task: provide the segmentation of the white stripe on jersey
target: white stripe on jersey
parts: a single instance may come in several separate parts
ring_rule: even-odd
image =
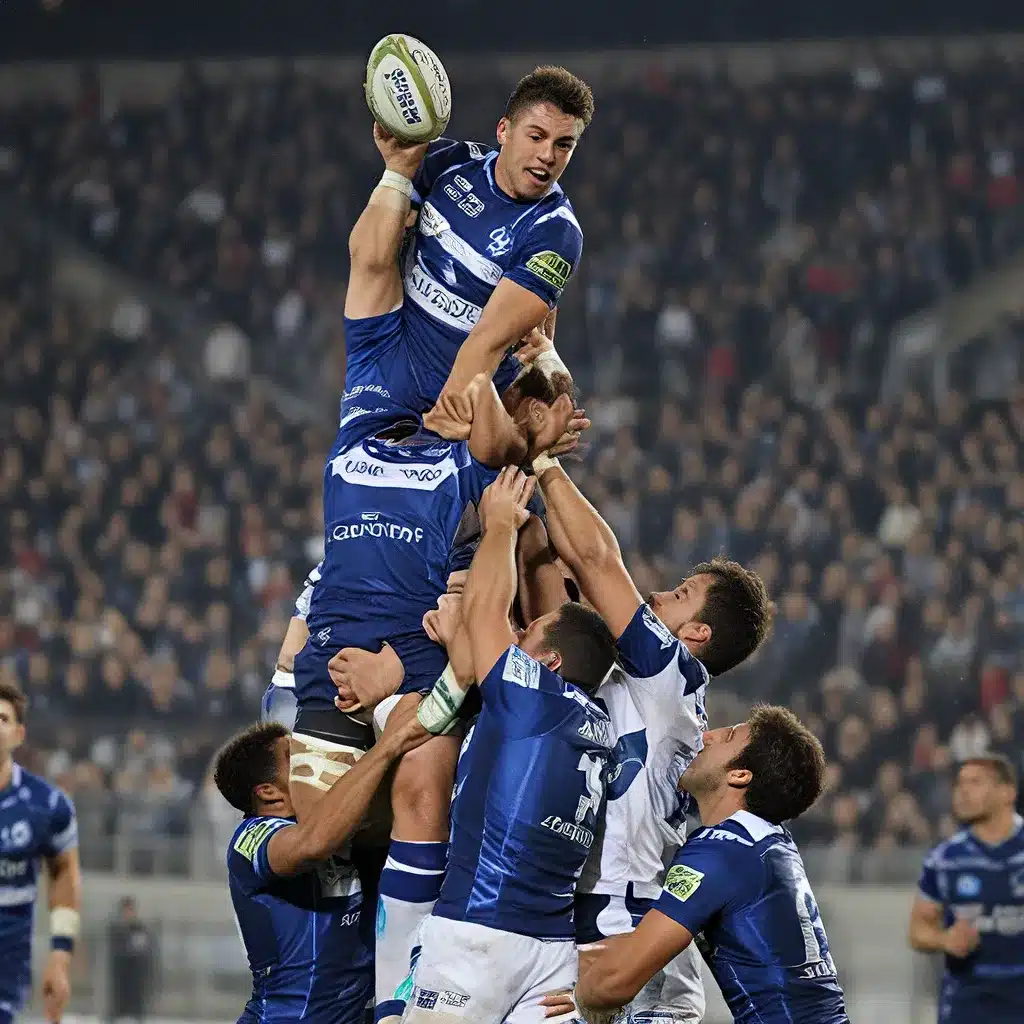
[[[685,838],[685,823],[677,829],[668,823],[678,807],[677,783],[682,772],[702,746],[706,718],[702,718],[707,683],[686,695],[687,681],[679,666],[679,657],[673,657],[659,675],[644,679],[632,677],[618,668],[598,692],[608,708],[616,746],[622,741],[625,753],[609,779],[607,810],[578,885],[578,892],[624,896],[631,881],[635,897],[654,898],[659,894],[667,861]]]
[[[471,331],[478,321],[482,313],[482,307],[459,297],[443,285],[438,282],[417,264],[413,263],[408,267],[404,281],[405,295],[431,317],[450,327],[467,332]]]
[[[345,451],[330,462],[332,474],[340,477],[347,482],[355,485],[379,488],[396,488],[426,491],[436,491],[448,478],[457,475],[459,468],[451,455],[437,462],[423,463],[400,462],[396,463],[380,459],[368,453],[363,446]],[[376,520],[378,513],[364,513],[364,520],[371,522]]]
[[[64,831],[52,837],[51,841],[52,847],[58,854],[66,851],[77,845],[78,839],[78,832],[77,819],[73,818]]]
[[[35,884],[16,888],[0,888],[0,907],[7,907],[18,906],[33,902],[36,898],[37,888]]]
[[[421,210],[419,226],[422,234],[435,237],[442,248],[472,274],[487,285],[496,286],[501,279],[504,272],[500,266],[480,254],[467,242],[452,230],[450,224],[436,209],[428,200]]]

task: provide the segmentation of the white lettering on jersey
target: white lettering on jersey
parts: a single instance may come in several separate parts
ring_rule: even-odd
[[[517,647],[512,645],[508,650],[502,676],[502,680],[530,689],[539,689],[540,673],[541,665]]]
[[[594,833],[576,822],[566,821],[557,816],[548,816],[542,821],[541,825],[561,836],[579,844],[589,850],[594,840]]]
[[[409,489],[425,491],[434,491],[447,479],[457,474],[458,468],[453,458],[449,457],[437,463],[397,463],[380,459],[366,452],[365,448],[355,448],[338,456],[330,462],[332,473],[349,483],[372,487]]]
[[[482,307],[460,298],[439,282],[430,277],[419,265],[415,263],[408,268],[404,282],[405,294],[426,313],[448,326],[468,333],[477,324],[482,312]]]
[[[576,768],[585,773],[585,778],[587,789],[587,795],[580,797],[575,817],[576,823],[581,825],[591,813],[596,821],[604,794],[604,775],[605,763],[604,759],[590,753],[583,753]]]
[[[393,523],[379,521],[371,523],[341,524],[336,525],[332,528],[328,537],[328,543],[333,542],[355,540],[366,538],[393,540],[409,544],[422,542],[425,533],[420,527],[412,528]]]

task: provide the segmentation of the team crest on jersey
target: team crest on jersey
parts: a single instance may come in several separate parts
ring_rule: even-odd
[[[28,821],[20,820],[0,830],[0,841],[6,847],[12,850],[22,849],[28,846],[32,839],[32,830]]]
[[[1014,872],[1010,875],[1009,882],[1014,899],[1024,899],[1024,868]]]
[[[550,250],[534,254],[526,263],[526,269],[545,282],[560,290],[564,288],[567,283],[572,271],[572,265],[562,255]]]
[[[966,899],[972,899],[977,897],[981,894],[982,886],[981,881],[977,876],[969,874],[963,874],[958,877],[956,884],[957,895]]]
[[[494,257],[499,257],[508,252],[512,245],[512,237],[510,236],[506,227],[501,226],[491,231],[489,236],[491,241],[487,248],[487,252]]]
[[[420,232],[427,237],[437,236],[450,229],[449,223],[437,210],[431,203],[427,202],[423,206],[421,210],[418,223]]]
[[[686,865],[673,865],[667,873],[663,889],[684,903],[699,887],[705,874]]]

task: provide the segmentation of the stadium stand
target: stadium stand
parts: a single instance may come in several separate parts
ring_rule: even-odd
[[[1020,757],[1024,717],[1024,390],[1020,387],[1024,320],[1012,317],[972,345],[950,392],[937,400],[912,390],[887,406],[876,403],[892,326],[1016,254],[1024,238],[1016,164],[1022,160],[1021,66],[989,61],[974,67],[784,79],[757,89],[660,70],[594,82],[599,112],[565,181],[587,235],[583,266],[559,320],[559,346],[582,384],[594,426],[575,474],[617,533],[641,589],[663,587],[701,558],[720,551],[756,563],[780,606],[773,638],[756,660],[715,684],[711,710],[717,720],[760,697],[789,704],[813,724],[831,756],[829,795],[797,826],[802,839],[841,847],[923,845],[949,832],[948,775],[953,761],[988,744]],[[361,99],[286,69],[273,81],[212,86],[187,65],[171,102],[157,107],[107,104],[96,79],[85,76],[74,106],[34,100],[0,113],[0,187],[116,265],[241,327],[252,340],[254,376],[231,392],[204,390],[157,318],[130,344],[51,292],[46,254],[7,246],[0,254],[0,331],[3,447],[0,504],[0,677],[20,679],[33,700],[33,763],[75,795],[84,826],[99,835],[188,837],[213,746],[256,710],[300,580],[318,556],[320,476],[332,423],[297,424],[281,415],[259,378],[312,397],[323,361],[339,352],[347,231],[376,171]],[[460,98],[457,130],[486,139],[506,82]],[[184,864],[143,855],[135,870],[185,870]],[[667,138],[656,129],[668,118],[680,127]]]

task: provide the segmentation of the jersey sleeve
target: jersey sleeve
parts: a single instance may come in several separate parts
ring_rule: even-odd
[[[259,891],[275,878],[268,859],[269,840],[278,830],[294,826],[294,822],[284,818],[260,817],[247,820],[236,833],[229,852],[228,866],[231,873],[247,893]]]
[[[676,856],[666,875],[662,892],[653,907],[687,929],[694,936],[701,932],[711,917],[729,905],[738,906],[755,896],[763,869],[760,858],[738,844],[720,840],[703,840],[696,837],[685,844]]]
[[[426,199],[440,175],[446,171],[484,158],[490,149],[475,142],[462,142],[448,138],[442,137],[429,144],[423,160],[413,180],[412,206],[418,209]]]
[[[570,207],[562,205],[540,216],[528,230],[524,239],[519,245],[513,263],[503,275],[543,299],[553,309],[581,259],[583,240],[582,231]]]
[[[682,681],[683,696],[689,696],[709,682],[709,675],[705,667],[669,630],[645,602],[637,610],[633,618],[616,642],[621,664],[629,675],[641,679],[649,679],[660,675],[674,662]]]
[[[76,811],[70,798],[64,792],[54,789],[51,794],[49,805],[50,814],[49,823],[49,834],[45,849],[45,854],[48,858],[57,856],[76,847],[78,843],[78,831]]]
[[[308,616],[314,588],[321,578],[323,561],[311,570],[304,581],[303,588],[296,600],[293,612],[293,617],[305,622]]]
[[[924,861],[918,883],[918,888],[921,895],[930,900],[940,904],[944,902],[940,886],[937,867],[937,856],[933,850]]]

